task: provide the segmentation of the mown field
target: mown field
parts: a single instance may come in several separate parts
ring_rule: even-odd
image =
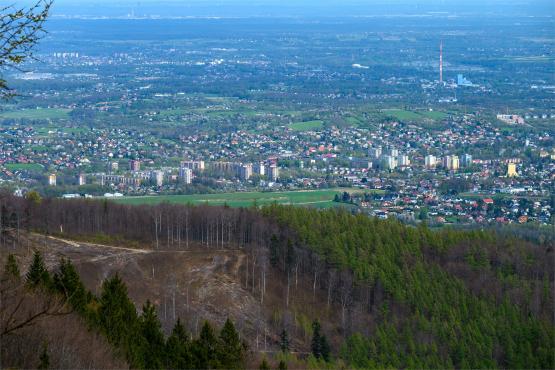
[[[24,171],[39,172],[44,170],[44,168],[42,165],[35,163],[7,163],[4,165],[8,170],[13,171]]]
[[[118,198],[113,200],[119,203],[136,205],[145,204],[156,204],[164,202],[183,204],[198,204],[221,205],[227,204],[232,207],[248,207],[254,205],[265,205],[274,203],[316,207],[317,208],[327,208],[343,205],[333,201],[336,194],[340,194],[344,191],[351,192],[360,192],[360,189],[347,189],[311,190],[305,191],[265,192],[244,192],[212,194],[176,195],[144,196],[137,196]]]
[[[304,131],[321,129],[323,126],[323,121],[319,120],[311,120],[313,121],[308,121],[296,122],[289,125],[290,128],[294,131]]]
[[[419,111],[412,111],[401,109],[384,109],[383,113],[387,115],[395,118],[402,121],[421,121],[426,119],[433,120],[440,120],[447,117],[448,115],[447,113],[438,111],[429,111],[425,110]]]

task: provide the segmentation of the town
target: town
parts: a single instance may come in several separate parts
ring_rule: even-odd
[[[237,30],[224,42],[217,41],[220,30],[190,42],[165,40],[156,46],[144,41],[111,42],[112,35],[99,34],[86,43],[74,43],[72,34],[77,28],[91,33],[85,20],[56,20],[51,23],[51,34],[42,45],[36,61],[29,62],[25,71],[15,71],[7,77],[22,96],[0,110],[0,185],[21,196],[34,189],[44,196],[122,198],[145,196],[199,195],[256,193],[335,190],[328,200],[332,205],[384,218],[395,217],[407,222],[426,222],[430,224],[554,224],[555,111],[550,103],[553,90],[548,74],[549,59],[533,56],[547,54],[545,44],[523,42],[517,31],[491,47],[491,59],[478,69],[468,62],[481,52],[465,44],[476,35],[433,40],[434,30],[425,28],[399,34],[389,31],[384,23],[376,25],[380,32],[357,32],[358,20],[329,46],[318,48],[335,30],[329,24],[304,25],[292,35],[283,35],[269,28],[250,38],[257,48],[242,50],[245,35]],[[528,75],[511,75],[515,63],[528,63],[531,58],[543,68],[531,69]],[[445,24],[446,30],[461,32],[468,20]],[[186,20],[176,23],[176,32],[188,35],[192,32]],[[495,21],[500,31],[511,27],[502,18]],[[410,47],[394,49],[399,37],[409,43]],[[414,26],[410,20],[399,20],[407,30]],[[137,31],[122,27],[123,38]],[[348,54],[331,52],[340,44]],[[244,26],[259,29],[260,25],[246,22]],[[514,55],[508,60],[500,59],[510,51]],[[310,39],[310,48],[301,46]]]
[[[337,201],[379,217],[395,216],[405,220],[426,219],[433,223],[536,222],[547,224],[552,222],[553,182],[555,178],[555,150],[545,145],[553,140],[546,134],[514,136],[492,125],[476,123],[475,116],[449,117],[449,129],[434,134],[411,124],[387,122],[372,131],[355,127],[345,128],[294,130],[289,127],[276,127],[268,133],[251,133],[244,131],[211,135],[182,136],[178,144],[169,144],[133,131],[95,129],[72,132],[61,129],[44,133],[29,127],[10,127],[1,129],[1,148],[2,184],[11,184],[18,193],[37,187],[62,197],[170,194],[187,194],[207,192],[287,191],[342,187],[347,195]],[[510,143],[496,154],[474,149]],[[54,153],[45,148],[56,148]]]

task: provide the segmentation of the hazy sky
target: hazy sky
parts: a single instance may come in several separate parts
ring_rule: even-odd
[[[352,5],[391,4],[419,5],[456,6],[479,6],[483,4],[504,6],[507,5],[522,5],[533,6],[539,4],[548,4],[553,2],[549,0],[116,0],[55,0],[55,3],[63,5],[96,4],[110,5],[137,4],[159,4],[162,6],[169,3],[183,5],[183,6],[200,5],[216,6],[224,4],[252,5],[279,4],[290,6],[321,6],[336,5],[338,6],[347,4]],[[26,1],[33,2],[31,0]]]
[[[94,15],[121,16],[128,13],[132,10],[136,15],[191,16],[218,15],[217,16],[300,15],[308,16],[313,15],[362,15],[434,12],[467,13],[524,14],[549,15],[555,16],[555,0],[550,0],[55,0],[54,14],[81,15],[89,14]],[[20,0],[15,3],[31,2],[34,0]],[[0,4],[5,3],[14,3],[4,0],[0,0]]]

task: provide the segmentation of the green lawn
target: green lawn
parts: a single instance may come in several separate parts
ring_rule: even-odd
[[[70,109],[46,108],[40,109],[28,109],[12,111],[4,112],[0,113],[0,118],[5,119],[68,119],[69,115]]]
[[[6,163],[5,166],[8,170],[13,171],[24,170],[28,171],[39,172],[43,170],[43,166],[39,164],[35,163]]]
[[[227,204],[232,207],[247,207],[251,206],[256,202],[257,205],[266,205],[274,203],[291,205],[310,206],[320,208],[327,208],[342,205],[333,201],[335,194],[341,194],[342,191],[355,192],[362,191],[358,189],[331,189],[329,190],[291,191],[279,192],[244,192],[212,194],[186,195],[173,195],[124,197],[114,200],[119,203],[136,205],[145,204],[156,204],[164,202],[183,204],[198,204],[221,205]]]
[[[313,121],[308,121],[296,122],[289,125],[290,128],[294,131],[306,131],[310,130],[321,129],[323,126],[323,121],[321,120],[311,120]]]

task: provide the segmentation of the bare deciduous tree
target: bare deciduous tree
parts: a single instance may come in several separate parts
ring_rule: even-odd
[[[20,279],[10,278],[3,276],[0,281],[0,338],[27,327],[35,325],[36,322],[47,317],[65,315],[72,312],[61,297],[46,291],[42,288],[35,289],[31,291]]]

